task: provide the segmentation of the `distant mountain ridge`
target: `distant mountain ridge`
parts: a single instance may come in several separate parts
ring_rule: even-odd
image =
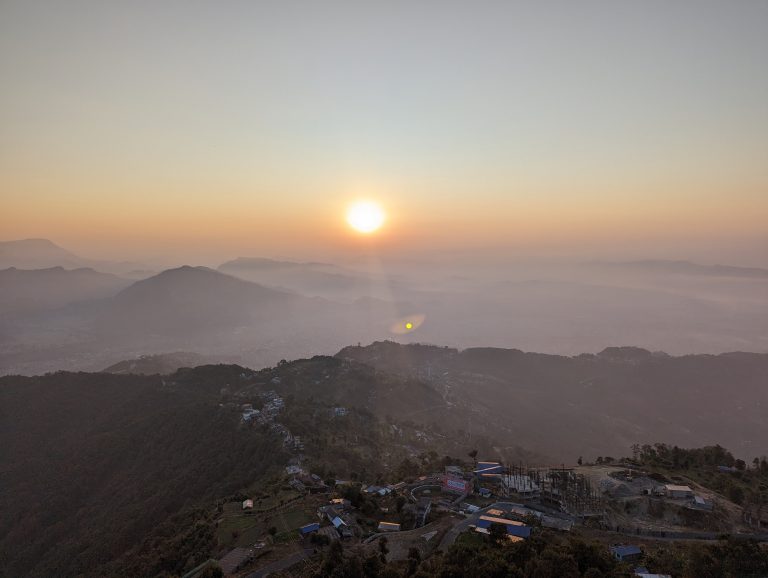
[[[306,295],[348,300],[363,297],[372,290],[371,276],[327,263],[280,261],[262,258],[247,258],[241,257],[224,263],[218,267],[219,271],[247,280],[274,287],[279,287]],[[379,292],[373,295],[380,298]]]
[[[214,357],[191,352],[173,352],[150,355],[143,355],[137,358],[124,360],[111,365],[102,370],[103,372],[121,375],[155,375],[159,374],[164,375],[172,374],[182,368],[190,368],[204,365],[224,363],[232,364],[240,361],[232,356]]]
[[[98,272],[90,268],[80,268],[68,270],[60,266],[48,268],[27,270],[13,267],[0,271],[0,314],[10,314],[17,315],[65,306],[72,303],[109,297],[129,285],[130,281],[111,274]]]
[[[726,265],[707,265],[681,260],[640,260],[624,262],[592,262],[588,265],[609,269],[620,269],[650,272],[666,274],[729,277],[762,278],[768,279],[768,269],[752,267],[745,267]]]
[[[396,337],[400,341],[433,341],[466,348],[479,344],[571,355],[587,350],[596,351],[617,343],[633,343],[652,351],[663,350],[673,353],[716,353],[732,350],[768,351],[768,293],[765,278],[662,273],[647,269],[649,261],[629,268],[576,266],[561,268],[500,271],[497,279],[479,278],[468,284],[398,275],[375,269],[358,271],[326,263],[284,261],[258,258],[239,258],[214,268],[183,266],[156,274],[130,267],[131,277],[118,281],[95,272],[54,270],[48,273],[8,271],[5,278],[25,276],[27,285],[0,281],[0,373],[36,373],[66,369],[98,370],[116,362],[143,354],[170,351],[199,351],[217,358],[232,356],[255,368],[287,358],[333,353],[346,344]],[[62,253],[48,240],[32,240],[4,246],[14,246],[70,258],[71,252]],[[411,331],[397,333],[413,315],[424,321]],[[690,270],[673,262],[663,270]],[[139,276],[142,282],[129,284]]]
[[[277,269],[291,269],[308,268],[321,270],[338,271],[342,269],[330,263],[312,262],[302,262],[278,260],[260,257],[238,257],[238,258],[228,261],[220,265],[218,269],[237,268],[260,269],[270,270]]]
[[[120,274],[147,268],[143,264],[128,262],[115,262],[106,260],[90,259],[82,257],[58,245],[49,239],[36,238],[7,241],[0,241],[0,269],[15,267],[21,269],[40,269],[58,267],[62,267],[66,269],[91,268],[101,272]]]
[[[73,253],[64,249],[47,239],[36,238],[29,239],[6,241],[0,241],[0,268],[15,267],[25,269],[49,268],[59,266],[69,268],[77,268],[86,266],[87,262]]]

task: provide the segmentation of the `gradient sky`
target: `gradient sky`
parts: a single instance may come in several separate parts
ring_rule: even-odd
[[[760,0],[479,2],[417,1],[360,2],[154,1],[1,1],[0,6],[0,236],[3,240],[44,236],[87,256],[137,258],[161,252],[194,261],[248,255],[324,258],[374,249],[391,255],[482,250],[510,254],[666,257],[767,265],[768,257],[768,2]],[[359,196],[379,199],[391,217],[378,237],[361,240],[343,224],[344,207]]]

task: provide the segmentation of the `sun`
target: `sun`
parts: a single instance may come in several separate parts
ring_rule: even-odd
[[[349,225],[358,232],[366,234],[373,233],[381,227],[385,220],[385,214],[381,207],[376,203],[371,201],[360,201],[353,204],[347,211],[346,218]]]

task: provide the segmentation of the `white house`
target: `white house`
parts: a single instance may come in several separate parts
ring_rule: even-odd
[[[664,486],[664,490],[667,497],[672,498],[692,498],[694,494],[692,489],[686,485],[681,485],[667,484]]]

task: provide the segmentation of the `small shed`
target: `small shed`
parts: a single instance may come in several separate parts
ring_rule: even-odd
[[[636,545],[620,545],[611,547],[611,552],[615,559],[622,562],[630,562],[639,560],[642,558],[643,554],[642,550]]]
[[[378,526],[378,532],[400,532],[401,528],[400,524],[381,521]]]
[[[253,500],[251,499],[247,499],[242,502],[242,509],[244,510],[253,508]]]
[[[300,535],[305,536],[311,534],[318,531],[320,527],[319,523],[311,523],[299,528]]]
[[[707,511],[712,511],[714,507],[713,501],[707,499],[699,495],[695,495],[692,504],[692,508]]]
[[[693,490],[689,486],[685,485],[680,485],[668,484],[664,486],[666,496],[673,498],[693,498]]]

